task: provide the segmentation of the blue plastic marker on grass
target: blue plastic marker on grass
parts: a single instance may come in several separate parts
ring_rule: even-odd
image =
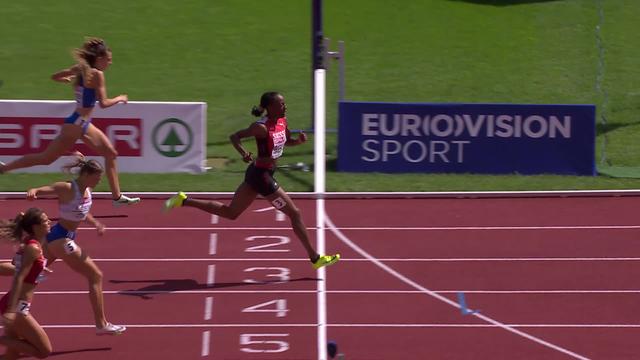
[[[465,296],[463,292],[459,292],[457,293],[458,299],[458,301],[462,315],[463,315],[473,314],[478,312],[480,311],[475,311],[468,308],[466,303]]]

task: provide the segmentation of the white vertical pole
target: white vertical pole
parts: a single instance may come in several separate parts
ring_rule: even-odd
[[[325,93],[326,69],[316,69],[314,72],[314,87],[315,93],[314,104],[314,191],[316,198],[316,233],[317,245],[316,249],[319,254],[325,254],[325,206],[324,202],[325,184],[325,166],[326,162],[325,155],[325,131],[326,127],[325,110]],[[327,339],[326,328],[326,297],[325,268],[323,267],[318,270],[317,294],[318,310],[318,360],[325,360]]]

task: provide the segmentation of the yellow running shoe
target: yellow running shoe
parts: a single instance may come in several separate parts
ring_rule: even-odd
[[[185,193],[181,191],[175,195],[166,200],[164,204],[164,211],[166,212],[173,208],[179,207],[182,206],[182,205],[184,201],[187,197]]]
[[[324,266],[328,266],[333,264],[339,261],[340,259],[340,254],[337,254],[333,255],[321,255],[316,262],[312,265],[314,269],[318,269]]]

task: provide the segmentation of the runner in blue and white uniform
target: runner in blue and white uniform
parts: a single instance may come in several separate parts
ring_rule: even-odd
[[[0,162],[0,174],[13,170],[38,165],[46,165],[50,164],[69,151],[73,147],[77,140],[81,139],[90,148],[105,158],[106,172],[113,198],[113,205],[118,206],[138,203],[141,199],[127,197],[120,192],[120,188],[116,164],[117,153],[113,145],[103,132],[91,123],[91,116],[97,101],[101,108],[107,108],[120,103],[126,104],[128,100],[128,95],[120,95],[114,98],[108,98],[106,88],[104,71],[112,64],[112,52],[101,38],[87,38],[83,46],[74,52],[77,64],[67,69],[62,70],[52,75],[54,81],[69,83],[73,82],[75,90],[76,108],[72,115],[66,118],[62,127],[61,132],[42,153],[29,154],[7,164]]]
[[[125,331],[126,327],[109,323],[105,318],[102,284],[103,277],[102,273],[95,263],[75,242],[79,225],[84,221],[91,223],[96,227],[99,235],[105,234],[105,226],[94,218],[89,212],[92,205],[91,189],[100,182],[103,171],[102,166],[95,160],[85,160],[80,158],[74,163],[65,167],[69,170],[79,168],[79,175],[75,180],[68,182],[57,182],[53,184],[28,190],[27,195],[27,200],[34,200],[43,195],[56,195],[58,199],[60,219],[51,229],[47,237],[45,252],[49,265],[57,259],[61,259],[73,270],[84,276],[89,281],[89,297],[93,310],[97,335],[109,334],[116,335]]]

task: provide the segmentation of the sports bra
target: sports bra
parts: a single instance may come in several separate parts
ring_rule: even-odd
[[[69,203],[59,203],[59,210],[60,218],[71,221],[77,222],[85,220],[89,212],[92,205],[92,197],[90,189],[87,189],[88,196],[86,197],[79,192],[79,188],[76,181],[71,181],[74,197]]]
[[[95,107],[96,97],[96,89],[88,88],[84,86],[84,82],[82,76],[78,74],[78,80],[75,89],[75,99],[78,107],[91,108]]]

